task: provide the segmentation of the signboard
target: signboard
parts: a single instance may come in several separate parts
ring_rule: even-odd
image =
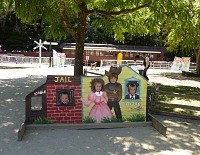
[[[81,83],[82,96],[83,106],[83,122],[87,123],[91,121],[91,119],[97,123],[104,122],[122,121],[135,122],[142,122],[146,121],[146,108],[147,86],[147,80],[131,68],[127,66],[121,67],[121,72],[116,72],[117,77],[117,81],[111,85],[109,78],[114,74],[109,71],[106,75],[100,77],[96,77],[82,76]],[[111,117],[108,110],[108,106],[111,112]]]
[[[181,57],[175,57],[172,65],[171,70],[179,71],[179,70],[183,71],[187,71],[188,72],[189,71],[190,63],[190,57],[185,57],[179,58]]]

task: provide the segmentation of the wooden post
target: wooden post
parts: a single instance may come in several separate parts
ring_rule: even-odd
[[[49,67],[50,67],[54,66],[52,64],[51,57],[52,59],[52,45],[58,45],[58,43],[56,42],[50,42],[44,41],[44,45],[49,45],[49,52],[51,52],[50,57]]]
[[[18,139],[16,140],[21,141],[22,141],[22,139],[26,129],[26,124],[24,123],[22,123],[18,131]]]
[[[149,114],[151,120],[154,128],[160,133],[166,137],[167,127],[161,123],[158,119],[156,119],[153,115]]]

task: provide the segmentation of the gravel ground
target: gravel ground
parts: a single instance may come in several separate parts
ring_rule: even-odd
[[[35,68],[0,69],[0,139],[0,155],[52,155],[56,154],[63,155],[86,155],[84,154],[107,155],[155,155],[200,155],[200,121],[196,120],[183,119],[165,116],[156,115],[155,117],[168,127],[167,132],[167,138],[157,132],[152,126],[131,128],[113,129],[89,130],[69,130],[65,129],[49,130],[27,130],[22,141],[18,142],[17,139],[17,132],[21,123],[25,120],[24,116],[25,112],[25,96],[34,89],[38,87],[46,81],[46,75],[53,75],[51,74],[61,75],[66,72],[66,68],[39,68],[35,67]],[[169,85],[185,85],[189,86],[200,87],[199,81],[180,79],[181,80],[164,77],[159,74],[162,71],[154,70],[148,70],[149,82],[154,82]],[[73,75],[72,68],[68,67],[67,72],[68,75]]]

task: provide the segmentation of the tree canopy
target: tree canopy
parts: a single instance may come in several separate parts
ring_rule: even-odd
[[[198,0],[193,0],[183,3],[182,2],[180,6],[179,4],[179,10],[175,17],[176,18],[171,18],[166,21],[168,22],[164,24],[164,30],[167,35],[166,40],[166,46],[167,44],[169,50],[180,49],[184,51],[188,51],[195,53],[196,57],[197,71],[198,74],[200,74],[200,1]]]
[[[125,35],[130,37],[140,35],[151,35],[166,32],[166,40],[171,49],[181,45],[184,45],[183,42],[191,42],[191,37],[187,39],[183,38],[184,41],[175,40],[175,38],[181,39],[177,36],[183,34],[181,31],[190,27],[191,25],[198,29],[197,26],[192,25],[193,22],[199,23],[193,17],[200,9],[193,7],[199,2],[195,0],[190,1],[186,0],[171,0],[167,1],[161,0],[58,0],[7,0],[15,3],[15,11],[17,15],[23,22],[37,25],[39,21],[44,24],[44,30],[47,38],[57,40],[65,39],[69,33],[74,39],[76,43],[75,66],[74,75],[78,76],[83,74],[83,60],[84,44],[87,27],[87,24],[90,20],[90,15],[96,18],[92,21],[92,26],[97,29],[102,29],[107,35],[111,36],[118,41],[123,42],[125,38]],[[196,32],[193,28],[191,32]],[[189,48],[195,48],[194,47],[187,47]],[[195,17],[199,19],[199,16]],[[191,7],[193,8],[191,12]]]

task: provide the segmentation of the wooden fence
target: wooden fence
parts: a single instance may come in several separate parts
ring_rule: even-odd
[[[186,118],[192,119],[196,119],[200,120],[200,115],[196,115],[198,116],[192,114],[176,112],[172,111],[164,110],[166,108],[178,108],[182,109],[186,111],[188,110],[189,111],[193,110],[197,112],[199,111],[200,113],[200,106],[194,106],[179,104],[166,103],[162,101],[159,101],[159,97],[165,95],[166,95],[169,97],[179,97],[183,99],[194,99],[198,101],[200,101],[200,96],[194,96],[190,95],[182,94],[171,92],[160,91],[159,89],[159,85],[155,85],[154,89],[150,90],[148,90],[148,98],[149,96],[148,103],[148,107],[149,113],[158,114],[166,115],[170,116]]]

